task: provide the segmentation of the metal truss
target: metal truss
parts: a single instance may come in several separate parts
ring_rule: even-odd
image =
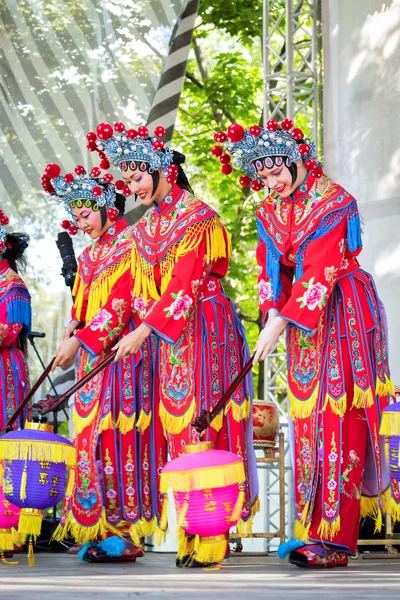
[[[264,46],[263,50],[264,72],[264,121],[270,118],[281,120],[287,117],[294,119],[297,125],[310,135],[317,145],[318,155],[322,158],[322,72],[321,0],[264,0]],[[285,490],[286,502],[285,511],[287,536],[292,537],[293,510],[292,470],[289,443],[289,429],[287,387],[286,355],[283,348],[279,348],[265,360],[264,398],[274,402],[279,410],[280,424],[285,436]],[[271,532],[279,529],[279,473],[276,465],[266,465],[266,529]],[[277,540],[266,540],[266,550],[274,550],[277,546]]]

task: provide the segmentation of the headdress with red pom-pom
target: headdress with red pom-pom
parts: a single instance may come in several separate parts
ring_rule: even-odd
[[[214,136],[214,140],[218,145],[214,146],[211,151],[222,163],[221,171],[225,174],[230,174],[233,168],[230,162],[232,156],[234,167],[241,169],[248,174],[239,178],[239,183],[245,187],[251,184],[253,191],[259,191],[263,185],[257,173],[265,167],[271,168],[275,165],[279,166],[284,163],[288,166],[302,159],[307,170],[312,172],[315,177],[322,177],[321,164],[315,158],[315,144],[310,138],[306,138],[300,128],[296,127],[291,119],[284,119],[280,124],[272,119],[267,122],[265,129],[255,125],[246,130],[238,123],[231,125],[226,132],[217,132]]]
[[[74,217],[72,209],[76,207],[80,208],[84,206],[98,211],[100,207],[107,206],[114,221],[116,220],[114,214],[115,192],[116,188],[112,182],[113,178],[111,174],[107,173],[101,178],[101,169],[95,166],[88,177],[83,166],[79,165],[74,169],[74,173],[69,173],[62,177],[60,167],[56,164],[49,164],[46,168],[44,174],[41,179],[42,186],[45,192],[54,200],[59,204],[63,204],[70,217]],[[76,226],[68,220],[62,221],[62,227],[67,230],[71,235],[75,235],[78,230]],[[103,182],[109,185],[105,187],[98,184]]]
[[[116,122],[113,127],[107,123],[100,123],[97,127],[95,132],[88,132],[87,137],[88,141],[87,148],[91,151],[97,151],[101,159],[100,168],[108,168],[110,161],[121,170],[125,170],[130,163],[135,162],[135,168],[152,173],[160,169],[169,180],[176,179],[177,170],[173,164],[173,152],[165,146],[161,138],[166,134],[165,128],[161,126],[155,128],[153,137],[149,137],[148,127],[142,126],[137,129],[126,129],[124,123]]]
[[[4,252],[6,249],[6,241],[7,233],[6,228],[5,226],[9,224],[9,219],[5,214],[3,210],[0,210],[0,254]]]

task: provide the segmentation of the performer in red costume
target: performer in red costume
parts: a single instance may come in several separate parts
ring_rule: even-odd
[[[137,544],[140,537],[154,532],[157,517],[150,493],[148,503],[141,498],[141,483],[149,480],[150,466],[145,470],[141,465],[139,436],[135,428],[135,420],[149,391],[144,384],[148,352],[144,345],[141,356],[129,357],[117,364],[113,362],[76,393],[74,405],[74,438],[77,454],[77,465],[70,478],[59,528],[55,535],[56,539],[62,539],[69,534],[80,544],[85,544],[79,555],[89,562],[116,560],[135,560],[144,553],[127,539],[128,532]],[[124,218],[125,198],[116,192],[109,173],[100,178],[101,170],[95,166],[89,177],[82,166],[77,166],[74,172],[61,176],[59,165],[49,164],[42,179],[42,185],[51,198],[63,203],[72,221],[63,221],[62,225],[72,236],[80,229],[95,242],[83,251],[78,260],[78,270],[73,291],[74,301],[70,323],[65,330],[53,367],[66,367],[81,349],[78,378],[82,378],[108,355],[119,336],[134,329],[131,298],[131,254],[132,238],[131,229]],[[141,447],[142,452],[150,452],[149,446]]]
[[[372,276],[361,269],[357,258],[362,248],[360,221],[356,200],[340,186],[326,177],[315,157],[315,146],[289,118],[279,125],[274,119],[267,122],[266,130],[254,125],[247,131],[237,123],[214,137],[217,142],[227,142],[225,150],[233,156],[233,165],[245,171],[239,182],[259,192],[265,185],[269,192],[256,214],[259,237],[257,256],[259,268],[258,287],[264,327],[257,343],[255,362],[264,360],[273,349],[283,331],[287,329],[288,391],[291,409],[292,448],[296,505],[295,539],[280,549],[281,556],[290,551],[290,562],[301,567],[331,567],[347,564],[347,555],[356,553],[360,515],[374,517],[378,531],[382,525],[382,511],[391,505],[391,494],[400,501],[398,487],[390,488],[379,428],[382,410],[394,392],[388,366],[386,336],[382,311]],[[224,152],[219,144],[211,150],[216,157]]]
[[[31,329],[31,312],[30,295],[22,279],[18,274],[18,266],[25,267],[25,261],[23,254],[29,243],[29,235],[22,233],[7,233],[6,226],[10,220],[0,209],[0,383],[0,430],[2,429],[26,396],[30,388],[28,367],[26,359],[26,338]],[[20,428],[30,416],[30,406],[19,417],[13,424],[14,429]]]
[[[221,281],[227,272],[230,254],[230,238],[215,211],[194,195],[181,166],[184,156],[165,147],[161,139],[165,133],[164,127],[157,127],[152,138],[145,127],[126,130],[121,122],[112,126],[102,123],[97,128],[97,151],[105,153],[108,159],[121,169],[125,182],[125,191],[136,194],[150,210],[133,229],[132,269],[133,281],[133,309],[143,323],[119,342],[117,359],[138,351],[146,340],[150,340],[154,365],[153,377],[149,384],[156,392],[152,403],[142,403],[138,427],[145,437],[152,423],[160,423],[168,443],[169,454],[173,458],[180,454],[184,445],[200,441],[191,423],[201,410],[210,410],[243,367],[249,356],[244,330],[231,301],[223,291]],[[250,531],[252,516],[257,508],[257,480],[252,442],[251,415],[252,385],[250,376],[236,391],[226,409],[215,420],[207,431],[207,437],[217,448],[229,450],[242,456],[247,467],[246,496],[238,531]],[[164,457],[156,453],[151,459],[162,468]]]

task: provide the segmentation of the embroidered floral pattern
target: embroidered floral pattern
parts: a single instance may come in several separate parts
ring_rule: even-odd
[[[324,271],[324,275],[327,282],[332,286],[333,286],[337,277],[337,275],[338,269],[333,266],[329,267],[325,267]]]
[[[104,327],[105,329],[110,322],[111,324],[112,315],[106,309],[103,309],[90,321],[89,325],[91,330],[94,331],[98,330],[103,331]]]
[[[327,287],[320,283],[321,282],[314,283],[314,276],[307,282],[302,282],[302,285],[307,289],[303,296],[299,297],[296,301],[301,303],[300,308],[306,307],[310,310],[314,310],[316,308],[322,309],[325,305],[328,298]]]
[[[273,294],[271,280],[269,279],[266,281],[263,279],[258,282],[258,290],[261,303],[268,301],[273,300]]]
[[[147,306],[143,298],[141,297],[135,297],[133,301],[133,308],[138,314],[141,319],[145,317],[147,310]]]
[[[102,309],[92,322],[96,319],[98,319],[102,312],[108,315],[104,322],[100,328],[101,332],[104,328],[107,332],[107,336],[98,339],[103,342],[104,349],[107,349],[109,341],[110,341],[118,337],[122,330],[124,326],[123,317],[124,312],[127,305],[127,302],[122,299],[113,299],[112,303],[112,307],[116,314],[118,318],[118,324],[114,327],[109,327],[112,323],[112,315],[104,309]],[[93,329],[92,325],[90,329]]]
[[[181,318],[188,318],[190,308],[193,303],[192,298],[187,294],[183,295],[183,290],[181,290],[176,294],[172,293],[171,295],[174,300],[168,308],[164,309],[167,313],[167,317],[173,316],[174,320],[178,320]]]

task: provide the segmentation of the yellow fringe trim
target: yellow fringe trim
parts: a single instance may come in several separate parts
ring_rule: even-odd
[[[317,401],[319,392],[319,381],[308,399],[304,400],[300,400],[295,397],[289,387],[288,391],[288,395],[290,402],[290,412],[291,418],[308,418],[316,406]]]
[[[18,547],[23,545],[24,541],[24,536],[22,536],[18,533],[17,529],[13,528],[12,527],[12,532],[13,544]]]
[[[378,496],[362,496],[360,506],[360,517],[363,518],[369,517],[375,521],[375,528],[374,533],[382,531],[382,512],[379,507]],[[382,493],[382,504],[384,513],[389,513],[391,516],[394,523],[400,520],[400,504],[397,504],[395,500],[392,496],[390,486]]]
[[[0,438],[0,460],[8,460],[37,461],[46,460],[57,463],[65,463],[69,467],[75,466],[76,459],[74,446],[66,443],[35,440],[26,440],[12,439],[12,437]]]
[[[376,394],[380,397],[390,395],[395,395],[395,387],[392,378],[385,375],[385,383],[383,383],[378,377],[376,380]]]
[[[128,417],[121,412],[120,413],[118,417],[116,425],[117,429],[122,433],[120,434],[125,434],[133,430],[135,426],[136,413],[134,413],[129,417]]]
[[[335,414],[341,417],[345,415],[347,408],[347,395],[345,394],[338,400],[334,399],[331,395],[327,394],[326,393],[325,402],[323,409],[325,411],[329,403],[331,411]]]
[[[123,538],[123,532],[112,526],[107,522],[105,509],[103,509],[99,521],[94,525],[90,527],[86,527],[78,523],[75,519],[71,511],[68,513],[64,528],[60,525],[59,525],[53,535],[51,540],[61,541],[70,535],[78,545],[83,545],[88,542],[106,538],[109,532],[119,536]]]
[[[225,557],[228,543],[227,536],[221,535],[220,536],[208,537],[202,537],[196,536],[194,543],[194,558],[201,563],[218,563],[223,561]]]
[[[85,291],[87,286],[83,282],[79,271],[76,275],[72,292],[72,295],[74,299],[74,306],[75,312],[77,319],[82,320],[82,311],[84,296]]]
[[[322,540],[330,539],[331,541],[335,537],[340,530],[341,525],[340,524],[340,514],[334,521],[330,523],[326,521],[326,520],[322,518],[320,524],[318,528],[317,533],[321,536]]]
[[[102,418],[100,422],[99,433],[115,428],[114,421],[113,417],[111,412],[109,412],[105,418]]]
[[[29,567],[33,567],[36,565],[33,547],[33,543],[32,540],[29,540],[28,551],[28,565]]]
[[[309,534],[309,530],[311,526],[311,522],[306,526],[301,523],[300,521],[296,520],[294,524],[294,536],[297,540],[306,541],[308,540]]]
[[[246,521],[239,519],[237,525],[237,532],[243,536],[241,537],[251,537],[254,516],[260,511],[260,502],[258,494],[254,500],[251,507],[251,517]]]
[[[0,487],[4,486],[3,485],[4,468],[2,461],[0,461]]]
[[[161,400],[160,405],[160,418],[165,432],[172,434],[179,434],[192,422],[195,412],[196,406],[196,402],[194,397],[191,403],[184,415],[180,416],[175,415],[171,415],[165,408]]]
[[[20,498],[21,500],[25,500],[27,496],[26,492],[27,476],[27,464],[25,463],[22,474],[21,478],[20,487]]]
[[[156,517],[154,517],[149,521],[148,521],[142,518],[140,522],[140,529],[142,537],[144,536],[148,536],[148,537],[152,536],[155,532],[157,528],[157,521]]]
[[[14,549],[14,544],[12,530],[10,529],[0,529],[0,552],[4,552],[13,551]]]
[[[392,517],[393,523],[400,522],[400,503],[397,503],[391,494],[390,490],[385,499],[385,493],[383,496],[383,504],[385,513],[389,513]]]
[[[69,472],[67,486],[66,490],[66,494],[67,498],[72,496],[75,483],[76,468],[71,468]]]
[[[139,432],[143,433],[149,426],[151,422],[152,418],[152,410],[151,412],[147,414],[142,409],[138,420],[136,424],[136,427]]]
[[[249,396],[240,406],[231,399],[228,403],[225,409],[225,415],[230,411],[235,421],[239,422],[248,418],[249,418],[250,414],[251,404],[251,400]]]
[[[39,514],[26,513],[21,511],[19,519],[18,529],[18,533],[24,540],[28,536],[32,536],[35,540],[40,535],[41,531],[43,515]]]
[[[166,495],[167,492],[170,485],[174,492],[187,492],[211,488],[219,488],[241,482],[245,480],[244,464],[241,458],[236,462],[221,466],[209,467],[193,470],[165,472],[161,472],[160,485],[160,491]]]
[[[168,534],[168,529],[165,530],[159,527],[155,530],[154,537],[154,543],[158,546],[162,545],[161,544],[166,542],[167,532]]]
[[[310,503],[310,501],[307,501],[303,509],[302,514],[300,521],[305,527],[305,525],[308,514]]]
[[[73,423],[74,427],[73,438],[75,439],[77,435],[81,433],[86,427],[90,426],[93,421],[97,416],[98,409],[99,407],[97,403],[93,408],[91,412],[85,417],[80,416],[77,412],[75,406],[73,412]]]
[[[367,408],[373,405],[375,400],[374,401],[374,396],[371,387],[370,387],[365,391],[355,384],[354,387],[354,395],[353,399],[352,406],[356,408]]]
[[[169,495],[165,494],[163,499],[163,503],[162,508],[161,517],[159,521],[159,528],[162,530],[166,531],[168,524],[168,509],[169,503],[168,496]]]
[[[382,414],[382,419],[379,433],[382,435],[391,436],[400,436],[400,412],[392,412],[385,409]]]
[[[181,559],[186,556],[189,556],[193,554],[196,540],[199,536],[188,536],[182,528],[178,528],[177,537],[178,543],[177,558]]]

